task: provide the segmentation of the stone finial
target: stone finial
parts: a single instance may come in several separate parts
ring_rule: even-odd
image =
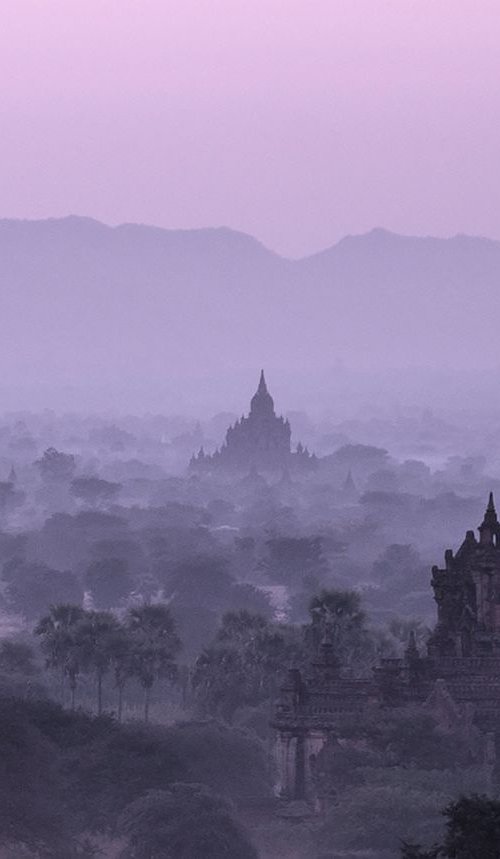
[[[484,545],[492,545],[499,532],[500,528],[495,507],[493,493],[490,491],[488,503],[483,521],[479,527],[480,537],[480,543]]]
[[[414,662],[420,658],[419,651],[417,645],[415,631],[412,629],[410,632],[409,638],[408,645],[405,651],[405,655],[408,662]]]

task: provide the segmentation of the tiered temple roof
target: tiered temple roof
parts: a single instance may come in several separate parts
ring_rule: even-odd
[[[426,654],[420,654],[413,634],[402,658],[383,659],[375,669],[373,679],[359,680],[343,677],[330,643],[323,641],[317,658],[305,674],[293,668],[283,688],[273,723],[277,733],[277,759],[283,793],[298,798],[308,796],[312,779],[311,761],[348,720],[356,719],[374,705],[394,707],[412,704],[431,710],[446,728],[452,727],[468,737],[483,763],[493,764],[495,737],[500,740],[500,528],[491,493],[478,538],[469,530],[458,551],[446,550],[444,568],[432,567],[432,584],[438,612],[437,625],[429,641]]]
[[[252,469],[268,471],[275,471],[297,466],[311,466],[315,464],[315,458],[299,443],[295,452],[291,451],[291,429],[289,421],[283,417],[276,415],[272,396],[268,390],[263,370],[262,369],[257,390],[251,400],[249,415],[241,417],[234,425],[229,427],[223,445],[212,455],[207,455],[202,448],[198,454],[191,459],[190,468],[208,471],[215,468],[223,468],[244,471]]]

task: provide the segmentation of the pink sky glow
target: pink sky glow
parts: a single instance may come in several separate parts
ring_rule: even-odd
[[[381,226],[404,233],[446,235],[464,232],[500,238],[500,46],[500,5],[496,0],[211,0],[2,0],[0,14],[1,135],[0,140],[0,217],[42,218],[72,213],[92,216],[111,224],[134,220],[166,227],[227,226],[249,232],[283,255],[301,256],[331,244],[343,236]]]

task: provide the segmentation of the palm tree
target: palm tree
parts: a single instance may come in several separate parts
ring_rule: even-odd
[[[87,611],[75,629],[75,638],[80,651],[81,663],[87,670],[94,671],[97,683],[97,714],[102,716],[102,686],[104,677],[111,667],[112,659],[112,650],[113,640],[119,628],[118,621],[111,612],[101,611]]]
[[[110,638],[109,644],[111,659],[111,666],[114,674],[115,686],[118,692],[118,719],[121,723],[123,708],[123,696],[126,683],[134,673],[132,645],[128,632],[120,623],[113,632]]]
[[[144,720],[148,723],[151,691],[156,680],[161,677],[175,678],[176,672],[175,659],[181,647],[181,643],[176,633],[174,620],[168,607],[162,604],[146,604],[140,607],[130,609],[127,616],[126,625],[131,644],[132,670],[144,689]]]
[[[47,667],[59,669],[61,674],[61,695],[62,701],[64,696],[64,679],[68,677],[71,693],[71,709],[75,710],[75,700],[77,679],[80,669],[80,660],[76,638],[76,628],[85,615],[85,611],[79,606],[70,604],[61,604],[50,607],[49,614],[43,617],[36,626],[34,633],[41,637],[41,648],[46,658]]]

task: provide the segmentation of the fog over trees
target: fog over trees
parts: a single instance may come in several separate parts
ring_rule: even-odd
[[[147,857],[299,859],[465,856],[468,820],[484,820],[484,844],[496,843],[497,765],[492,743],[475,727],[473,709],[464,721],[442,691],[437,705],[393,698],[379,667],[425,649],[436,619],[429,572],[449,546],[457,549],[466,531],[479,525],[489,493],[500,487],[495,409],[472,434],[455,416],[415,409],[382,421],[370,413],[337,422],[298,411],[289,413],[293,441],[289,449],[272,435],[276,460],[237,459],[250,438],[275,418],[273,399],[262,382],[250,409],[249,437],[233,443],[230,467],[216,458],[234,416],[60,414],[52,411],[5,413],[0,423],[1,530],[0,753],[3,795],[0,838],[5,857]],[[339,715],[337,728],[306,763],[309,780],[305,800],[287,794],[275,751],[277,714],[283,713],[283,690],[295,684],[298,708],[311,677],[324,670],[363,691],[380,675],[383,696],[348,720]],[[252,388],[242,398],[241,409],[246,415]]]

